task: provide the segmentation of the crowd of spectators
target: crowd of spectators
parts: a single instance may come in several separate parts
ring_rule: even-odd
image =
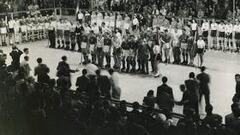
[[[213,109],[212,105],[207,105],[205,109],[207,116],[202,120],[195,117],[197,113],[194,108],[185,108],[184,111],[185,116],[181,118],[174,124],[171,112],[173,104],[166,101],[167,96],[173,99],[172,89],[167,83],[167,77],[162,77],[162,86],[159,86],[155,97],[154,91],[150,90],[144,98],[142,104],[146,107],[141,107],[139,103],[135,102],[131,104],[132,109],[127,108],[128,105],[126,101],[113,102],[109,94],[104,95],[103,89],[108,89],[106,85],[100,86],[99,82],[106,80],[103,84],[107,84],[106,78],[97,70],[96,72],[97,76],[87,76],[87,70],[82,70],[82,76],[78,78],[76,85],[78,86],[77,92],[71,91],[69,86],[68,73],[77,71],[70,70],[65,58],[59,63],[58,67],[62,67],[61,72],[56,76],[62,76],[56,81],[48,76],[50,69],[44,63],[41,58],[37,59],[38,66],[35,69],[35,75],[37,75],[37,82],[29,74],[31,68],[28,63],[29,57],[29,50],[24,48],[24,52],[13,46],[13,50],[10,54],[13,60],[10,66],[5,64],[7,56],[2,50],[0,57],[0,112],[0,134],[9,135],[60,135],[141,135],[236,135],[240,134],[239,128],[240,124],[239,118],[240,114],[239,97],[240,76],[238,73],[235,77],[237,83],[236,88],[236,94],[233,99],[232,109],[232,113],[226,116],[226,125],[222,125],[222,116],[212,113]],[[196,81],[194,79],[194,73],[190,73],[190,79],[184,83],[193,85]],[[168,107],[170,109],[165,109],[160,113],[154,109],[156,101],[159,108]],[[181,85],[181,91],[183,91],[185,96],[190,91],[185,91],[184,85]],[[21,55],[24,55],[23,61],[20,64]],[[113,70],[109,70],[109,74],[113,74]],[[184,104],[182,100],[176,104]],[[160,96],[163,102],[158,102]]]
[[[231,0],[230,1],[226,0],[217,0],[219,1],[213,0],[161,0],[97,0],[96,4],[97,3],[103,3],[101,4],[97,4],[97,8],[100,9],[106,10],[106,9],[115,11],[132,12],[140,13],[144,12],[148,13],[152,13],[156,11],[163,15],[171,16],[184,17],[189,17],[208,18],[225,19],[229,19],[233,17],[233,4]],[[236,1],[236,8],[235,13],[237,17],[239,14],[239,1]],[[103,1],[104,2],[99,2],[99,1]]]

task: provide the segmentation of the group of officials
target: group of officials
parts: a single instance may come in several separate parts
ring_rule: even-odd
[[[73,22],[66,19],[55,20],[51,22],[49,32],[50,47],[81,52],[82,56],[83,56],[79,63],[86,63],[91,62],[102,68],[112,68],[126,72],[139,72],[145,74],[149,74],[149,60],[150,62],[152,71],[157,78],[160,74],[159,67],[159,62],[189,65],[194,66],[194,58],[198,53],[199,59],[199,64],[196,66],[202,66],[206,43],[201,36],[197,37],[194,31],[190,31],[184,28],[172,27],[165,28],[159,27],[141,27],[138,16],[134,15],[131,23],[130,17],[126,15],[124,19],[118,19],[123,17],[121,14],[117,15],[115,20],[113,14],[106,14],[103,18],[101,14],[93,12],[91,16],[87,11],[85,14],[79,12],[77,22]],[[113,57],[114,62],[112,62],[112,57]]]

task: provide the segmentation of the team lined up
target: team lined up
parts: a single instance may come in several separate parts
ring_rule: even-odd
[[[51,22],[51,20],[55,17],[51,16],[46,16],[38,15],[40,16],[31,17],[29,16],[25,18],[24,16],[20,19],[11,19],[8,21],[7,21],[3,19],[0,22],[0,45],[3,46],[18,44],[24,42],[35,41],[37,40],[46,39],[48,34],[49,26]]]
[[[131,25],[130,17],[126,16],[129,23],[121,23],[118,18],[116,24],[117,29],[114,31],[114,19],[110,22],[103,19],[98,19],[103,15],[90,16],[88,15],[84,18],[83,14],[78,16],[78,20],[77,24],[74,23],[65,19],[51,22],[51,28],[49,32],[50,48],[60,48],[73,51],[77,50],[83,54],[83,62],[87,63],[90,61],[96,64],[101,68],[108,68],[112,67],[116,69],[128,72],[132,72],[149,73],[149,68],[148,61],[151,61],[151,66],[152,72],[156,73],[156,76],[160,76],[158,64],[163,61],[166,63],[183,64],[189,64],[193,65],[196,54],[199,54],[201,62],[199,66],[201,66],[203,61],[203,55],[205,47],[205,43],[202,38],[196,39],[193,33],[185,29],[170,28],[170,29],[160,27],[148,28],[140,26],[136,15]],[[111,65],[111,55],[114,59],[114,65]],[[173,52],[174,59],[171,58],[171,52]],[[106,61],[106,65],[104,67],[104,60]],[[181,52],[182,54],[183,60],[181,60]],[[108,16],[104,17],[108,19]],[[197,41],[196,44],[193,42]]]

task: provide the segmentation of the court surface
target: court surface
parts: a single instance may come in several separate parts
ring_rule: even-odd
[[[210,86],[211,90],[211,102],[214,107],[214,112],[219,114],[223,116],[231,112],[232,97],[235,91],[235,83],[234,76],[236,73],[240,73],[240,55],[232,53],[225,53],[212,51],[208,51],[205,55],[205,64],[204,64],[207,68],[206,72],[210,74],[211,78],[211,82]],[[58,63],[63,55],[66,55],[68,58],[68,62],[72,69],[83,69],[83,66],[79,65],[81,56],[78,52],[74,52],[47,48],[48,41],[38,41],[38,42],[22,44],[17,46],[21,50],[26,47],[30,49],[30,64],[32,71],[37,64],[36,60],[39,56],[43,58],[43,62],[49,66],[51,71],[49,75],[53,78],[57,77],[56,76],[56,68]],[[137,101],[141,103],[148,90],[152,89],[156,92],[157,87],[161,84],[161,78],[156,78],[149,76],[136,75],[124,74],[120,74],[120,85],[122,89],[122,95],[121,99],[131,102]],[[172,65],[160,64],[161,70],[161,74],[168,77],[168,84],[173,88],[174,96],[176,100],[181,100],[182,94],[179,89],[179,85],[184,83],[184,82],[188,77],[189,72],[199,73],[199,70],[195,68],[176,65]],[[72,74],[72,83],[74,84],[77,77],[81,75],[81,72],[77,72],[79,73]],[[11,51],[11,47],[0,47],[7,54]],[[182,107],[175,107],[175,112],[182,112]],[[10,64],[11,60],[10,56],[8,55],[7,64]],[[203,114],[203,107],[200,107]],[[75,89],[75,85],[71,88]],[[30,73],[33,74],[33,71]],[[103,73],[106,74],[106,72]]]

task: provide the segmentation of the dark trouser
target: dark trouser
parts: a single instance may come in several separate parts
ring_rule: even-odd
[[[200,89],[200,102],[201,102],[203,95],[205,99],[205,103],[207,105],[205,106],[210,105],[210,95],[209,90],[204,89]]]
[[[174,62],[178,64],[181,62],[180,55],[181,54],[180,47],[173,47],[173,50]]]
[[[194,101],[190,101],[191,103],[190,104],[190,108],[194,109],[195,113],[195,115],[198,119],[200,116],[199,112],[199,108],[198,101],[196,100]]]
[[[119,48],[114,48],[114,54],[113,52],[114,57],[113,55],[114,59],[114,67],[116,68],[120,68],[121,66],[121,49]]]
[[[110,52],[104,52],[104,56],[106,60],[106,64],[107,62],[106,66],[107,68],[111,68],[111,57]]]
[[[237,50],[235,51],[239,52],[240,50],[240,40],[238,39],[237,38],[236,44],[236,48]]]
[[[77,38],[78,50],[79,53],[81,50],[81,36],[78,35]]]
[[[156,68],[155,63],[155,59],[156,55],[154,54],[152,54],[150,60],[151,64],[152,72],[155,72],[156,71],[155,66]]]
[[[86,48],[82,49],[84,48],[80,49],[82,50],[82,54],[84,59],[84,63],[88,62],[89,58],[88,60],[88,54]]]
[[[98,66],[102,68],[103,66],[103,58],[104,56],[102,48],[97,48],[96,54],[98,65]]]
[[[91,61],[93,61],[91,62],[95,64],[96,62],[96,53],[91,53],[92,59]]]
[[[148,73],[149,71],[148,65],[148,61],[147,57],[142,57],[144,58],[140,58],[141,68],[141,72],[144,73]]]
[[[73,42],[71,44],[71,50],[74,51],[75,49],[76,44],[77,43]]]
[[[49,48],[50,47],[51,48],[55,48],[56,47],[55,38],[55,34],[54,30],[49,30],[48,33],[50,44]]]
[[[70,49],[70,41],[69,40],[65,42],[66,46],[65,49],[68,50]]]

